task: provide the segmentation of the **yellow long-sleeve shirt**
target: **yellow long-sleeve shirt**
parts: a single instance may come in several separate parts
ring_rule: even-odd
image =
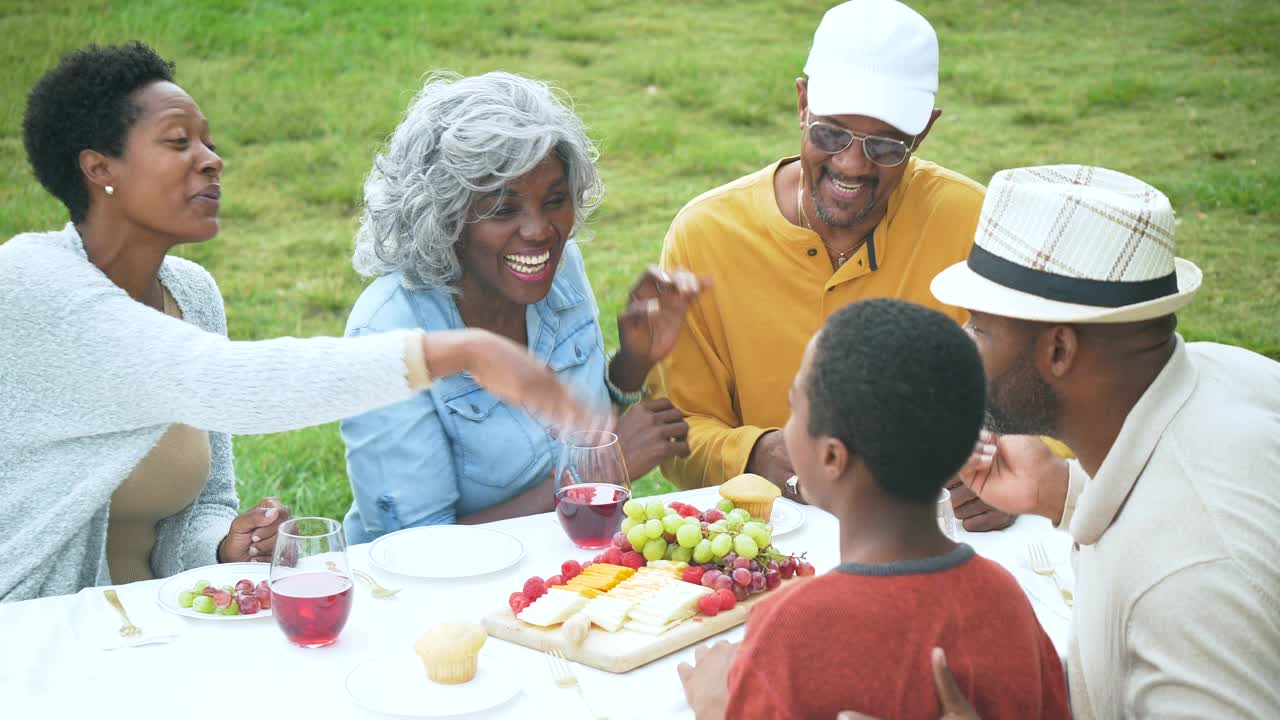
[[[965,311],[938,303],[928,288],[931,280],[943,269],[968,257],[984,195],[983,185],[930,162],[912,158],[872,238],[834,272],[818,234],[791,224],[781,213],[775,200],[773,178],[778,168],[796,158],[788,158],[694,199],[678,213],[665,239],[660,263],[665,270],[680,267],[711,276],[715,286],[690,309],[682,335],[672,353],[651,376],[651,392],[667,396],[687,415],[691,456],[663,466],[665,477],[682,488],[719,484],[743,472],[754,444],[764,432],[782,426],[788,417],[787,389],[799,367],[805,345],[836,309],[865,298],[894,297],[936,308],[963,322]]]

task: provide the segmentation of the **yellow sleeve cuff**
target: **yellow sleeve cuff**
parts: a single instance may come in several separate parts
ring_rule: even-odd
[[[1054,454],[1063,459],[1071,459],[1075,457],[1074,453],[1068,446],[1061,442],[1052,438],[1045,436],[1041,436],[1041,438]]]
[[[723,467],[723,474],[714,484],[720,484],[746,472],[752,451],[759,440],[766,433],[781,429],[772,427],[742,426],[730,431],[727,438],[722,451]]]

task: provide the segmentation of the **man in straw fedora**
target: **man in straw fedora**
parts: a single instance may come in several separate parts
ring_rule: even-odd
[[[930,287],[940,301],[970,310],[970,328],[988,376],[989,434],[961,476],[982,499],[1009,512],[1041,514],[1074,536],[1075,595],[1068,672],[1073,715],[1078,718],[1167,717],[1280,717],[1280,364],[1246,350],[1213,343],[1187,343],[1175,332],[1177,311],[1192,299],[1202,281],[1196,265],[1174,255],[1174,213],[1162,192],[1119,172],[1085,166],[1048,166],[1001,171],[990,182],[969,259],[940,272]],[[1059,461],[1034,437],[1036,433],[1061,438],[1077,453],[1079,463]]]

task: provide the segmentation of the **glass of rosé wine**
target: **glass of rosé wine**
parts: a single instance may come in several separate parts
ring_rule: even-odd
[[[353,599],[353,584],[348,562],[346,541],[341,524],[329,518],[306,517],[287,520],[278,529],[269,578],[275,620],[288,639],[297,646],[311,648],[327,646],[335,641],[347,622]]]
[[[622,507],[631,497],[629,478],[617,434],[605,431],[580,431],[570,433],[565,438],[555,476],[554,487],[556,512],[562,526],[573,543],[581,548],[594,549],[610,546],[614,534],[619,531],[624,515]]]

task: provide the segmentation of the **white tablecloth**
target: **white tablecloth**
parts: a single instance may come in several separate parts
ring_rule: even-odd
[[[374,600],[360,582],[350,620],[336,645],[311,650],[292,647],[270,619],[213,623],[177,617],[179,636],[171,643],[107,651],[101,649],[99,624],[118,625],[98,588],[73,595],[0,605],[0,717],[101,717],[138,718],[239,714],[284,711],[295,718],[376,717],[353,704],[345,689],[345,678],[355,666],[365,660],[410,649],[417,635],[432,624],[455,619],[474,621],[503,606],[529,575],[554,575],[565,558],[589,559],[594,553],[574,548],[550,514],[503,521],[490,525],[522,540],[526,556],[510,569],[484,577],[445,581],[406,580],[373,570],[364,545],[350,548],[351,566],[375,573],[385,585],[405,587],[396,600]],[[1027,561],[1027,542],[1042,542],[1063,578],[1070,583],[1070,538],[1041,518],[1022,517],[1008,531],[963,535],[962,540],[1011,571],[1029,595],[1041,624],[1064,655],[1071,617],[1050,579],[1032,574]],[[574,671],[598,710],[612,718],[691,717],[674,667],[692,659],[692,647],[620,676],[574,665]],[[491,638],[480,658],[511,668],[523,691],[483,717],[588,717],[575,692],[556,688],[541,654]],[[828,513],[806,506],[806,523],[799,529],[775,540],[784,551],[805,551],[820,573],[838,565],[837,521]],[[119,596],[137,624],[147,629],[139,614],[155,617],[158,580],[119,586]],[[740,640],[743,627],[722,634],[725,639]]]

